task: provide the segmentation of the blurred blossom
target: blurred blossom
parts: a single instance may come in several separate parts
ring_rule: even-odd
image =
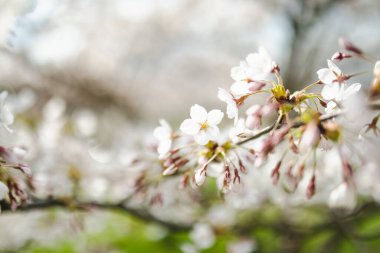
[[[88,109],[79,109],[73,112],[73,121],[74,127],[76,131],[79,136],[88,137],[92,136],[96,133],[98,125],[98,119],[96,114],[92,111]]]
[[[355,188],[353,184],[348,182],[343,182],[332,191],[329,198],[329,206],[332,208],[340,208],[349,210],[353,210],[356,206],[357,200],[357,194],[355,190]]]
[[[251,253],[255,251],[256,251],[257,247],[255,241],[253,241],[249,239],[240,239],[239,241],[235,241],[228,244],[227,249],[228,253]]]
[[[189,243],[185,243],[181,245],[180,248],[183,253],[197,253],[199,252],[197,248],[194,244]]]
[[[209,248],[213,245],[215,241],[215,237],[214,233],[212,229],[208,224],[204,223],[198,223],[193,226],[193,230],[190,233],[190,237],[194,244],[200,249],[205,249]]]

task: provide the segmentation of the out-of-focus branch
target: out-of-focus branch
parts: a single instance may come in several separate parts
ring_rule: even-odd
[[[173,231],[181,231],[188,230],[192,227],[189,225],[176,223],[171,221],[165,221],[158,218],[144,210],[129,207],[122,202],[118,203],[85,202],[75,201],[71,200],[51,199],[39,199],[29,203],[25,204],[18,207],[14,212],[25,212],[35,210],[42,210],[54,208],[61,208],[70,210],[83,211],[101,210],[116,211],[122,212],[139,219],[159,224]],[[4,202],[1,202],[1,208],[2,212],[10,212],[11,210],[10,205]]]

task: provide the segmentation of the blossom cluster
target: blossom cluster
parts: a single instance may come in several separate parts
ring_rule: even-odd
[[[182,176],[181,187],[194,186],[202,186],[208,177],[215,177],[219,189],[225,194],[242,184],[243,175],[268,166],[270,160],[277,159],[269,174],[274,185],[281,183],[288,191],[295,192],[301,183],[306,184],[304,195],[310,200],[316,193],[324,191],[318,184],[318,177],[322,177],[323,155],[319,151],[336,153],[340,161],[340,181],[335,183],[329,193],[328,203],[332,208],[354,209],[358,200],[354,174],[357,169],[368,165],[370,161],[359,161],[361,154],[352,148],[353,142],[373,137],[362,137],[370,130],[377,131],[377,122],[379,118],[375,108],[369,115],[375,116],[362,123],[361,129],[354,138],[349,139],[349,127],[341,119],[345,119],[347,114],[354,114],[344,108],[346,103],[358,95],[363,85],[350,81],[360,73],[346,74],[338,65],[347,59],[354,58],[370,61],[363,51],[345,39],[341,39],[340,44],[346,52],[336,52],[327,62],[327,66],[316,71],[317,81],[307,85],[296,91],[292,92],[287,88],[281,75],[280,67],[271,57],[265,48],[259,47],[258,52],[250,54],[235,67],[231,69],[232,84],[229,90],[220,87],[216,96],[226,104],[226,116],[233,121],[230,130],[222,131],[218,127],[223,121],[224,113],[216,108],[208,112],[202,105],[194,104],[190,110],[190,118],[184,120],[177,131],[173,130],[167,121],[161,120],[161,125],[155,129],[154,134],[158,142],[157,149],[162,167],[162,175]],[[374,64],[374,80],[369,93],[372,98],[379,95],[380,61]],[[272,121],[273,123],[265,126],[265,122]],[[264,102],[256,102],[252,97],[261,97],[255,100]]]

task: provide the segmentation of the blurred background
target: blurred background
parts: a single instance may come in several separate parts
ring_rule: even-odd
[[[316,70],[326,66],[326,60],[338,50],[338,37],[346,37],[371,55],[380,56],[380,1],[372,0],[197,0],[0,0],[0,87],[18,96],[17,103],[36,104],[30,115],[47,115],[51,112],[43,106],[47,104],[59,111],[64,100],[64,107],[74,119],[78,116],[79,136],[86,138],[93,134],[95,125],[104,132],[103,136],[97,136],[97,142],[108,147],[116,144],[107,142],[110,136],[121,136],[120,131],[125,131],[124,139],[136,139],[135,133],[155,128],[160,118],[166,118],[176,126],[187,116],[191,105],[197,103],[209,108],[225,108],[216,97],[218,87],[228,88],[231,84],[230,69],[261,45],[267,48],[272,57],[279,65],[287,87],[293,89],[317,81]],[[86,216],[87,231],[101,231],[90,239],[97,242],[106,232],[112,242],[125,252],[142,252],[128,247],[129,241],[124,236],[136,227],[137,244],[146,245],[146,240],[158,240],[157,234],[167,233],[160,228],[148,226],[146,231],[139,231],[143,224],[106,214],[102,217],[105,221],[121,219],[131,227],[118,226],[125,223],[105,222],[99,226],[97,216]],[[20,231],[33,230],[34,222],[25,227],[16,214],[0,216],[0,234],[14,239],[0,239],[4,251],[20,250],[35,239],[31,234],[19,240]],[[64,240],[45,248],[36,248],[34,252],[82,252],[111,252],[110,248],[79,246],[74,247]],[[81,214],[70,214],[69,221],[58,219],[66,228],[57,227],[55,235],[42,226],[39,240],[51,242],[56,234],[66,235],[71,231],[73,223]],[[352,73],[371,68],[369,63],[358,64],[351,61],[347,72]],[[360,76],[355,79],[361,82],[366,90],[372,79]],[[48,219],[38,213],[30,215],[26,219]],[[41,161],[36,162],[32,151],[30,160],[43,167]],[[99,160],[108,161],[107,154],[101,153]],[[8,228],[12,218],[16,228]],[[118,126],[118,135],[110,125]],[[144,252],[159,252],[151,248]],[[105,182],[97,182],[96,189]],[[161,252],[169,252],[165,245]],[[45,234],[49,234],[48,240],[43,238]]]
[[[215,95],[218,87],[228,88],[232,81],[229,75],[230,68],[237,65],[249,53],[256,51],[258,45],[264,46],[278,63],[289,87],[296,87],[316,80],[316,70],[326,65],[326,59],[339,49],[337,41],[342,35],[360,46],[372,55],[379,55],[379,39],[380,3],[375,0],[312,0],[308,1],[296,0],[259,1],[249,0],[230,1],[226,0],[156,0],[111,0],[107,1],[93,0],[72,1],[68,0],[17,0],[11,1],[1,0],[0,5],[0,79],[1,85],[13,89],[28,87],[47,96],[54,94],[63,97],[72,105],[102,108],[116,106],[127,115],[154,124],[158,118],[181,119],[188,113],[189,106],[196,103],[211,107],[220,106]]]

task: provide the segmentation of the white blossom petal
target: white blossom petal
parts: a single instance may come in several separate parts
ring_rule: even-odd
[[[326,68],[323,68],[317,71],[318,78],[324,83],[327,84],[331,84],[336,80],[336,76],[334,74],[330,69]]]
[[[207,124],[211,126],[215,126],[219,124],[222,120],[224,116],[224,113],[219,110],[213,110],[208,113],[207,122]]]
[[[354,187],[352,184],[344,182],[345,183],[342,183],[336,188],[331,192],[329,199],[329,204],[330,208],[339,208],[351,210],[355,208],[356,207],[357,199],[356,192]]]
[[[218,127],[210,126],[205,130],[205,131],[208,136],[210,140],[216,140],[218,138],[219,134],[219,129]]]
[[[325,112],[327,113],[331,113],[335,112],[339,109],[337,104],[333,101],[329,101],[327,104],[326,109],[325,107]]]
[[[236,96],[240,96],[248,94],[252,92],[250,89],[252,86],[251,84],[245,81],[240,81],[233,83],[230,89],[231,92]]]
[[[14,117],[12,113],[11,113],[7,107],[3,107],[0,114],[0,119],[3,124],[10,125],[14,122]]]
[[[246,80],[248,78],[247,71],[247,67],[248,67],[246,62],[242,61],[241,61],[239,66],[231,68],[231,72],[230,73],[232,79],[236,81]]]
[[[195,141],[200,145],[205,145],[209,142],[210,138],[210,136],[205,132],[207,131],[202,130],[198,132],[194,137]]]
[[[220,88],[218,89],[218,93],[217,97],[222,101],[228,103],[232,101],[233,101],[234,98],[233,97],[229,92],[224,89]]]
[[[330,70],[338,76],[341,76],[343,74],[339,67],[332,61],[331,60],[327,60],[328,66]]]
[[[180,130],[185,133],[189,135],[194,135],[199,132],[200,128],[201,130],[201,125],[193,120],[191,119],[187,119],[183,121],[180,127]]]
[[[335,99],[335,98],[339,96],[341,89],[340,85],[338,84],[326,84],[323,88],[321,92],[322,97],[327,100]]]
[[[207,112],[205,108],[197,104],[196,104],[192,106],[190,111],[190,115],[193,120],[198,123],[202,123],[201,124],[207,120]]]
[[[361,84],[359,83],[355,83],[351,85],[346,89],[345,89],[342,99],[344,100],[346,99],[357,92],[361,89]]]

